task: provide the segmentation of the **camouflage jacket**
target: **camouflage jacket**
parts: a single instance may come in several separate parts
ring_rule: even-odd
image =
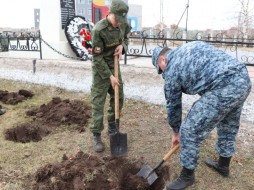
[[[93,59],[92,61],[94,65],[96,70],[100,75],[103,79],[109,78],[112,73],[111,73],[110,69],[114,68],[114,57],[113,55],[116,47],[121,44],[123,45],[125,51],[127,51],[127,34],[130,32],[131,28],[128,24],[123,24],[118,28],[114,28],[111,23],[106,19],[108,18],[103,18],[105,19],[100,20],[94,27],[92,31],[92,46]]]
[[[220,82],[227,80],[227,78],[246,66],[224,52],[204,42],[197,41],[195,42],[191,42],[177,48],[171,51],[167,55],[167,66],[165,70],[162,75],[165,81],[164,88],[166,102],[166,106],[168,115],[168,122],[175,132],[178,132],[181,124],[182,108],[182,93],[190,94],[192,95],[197,94],[201,95],[205,93],[214,89],[221,88],[225,87],[226,82]]]

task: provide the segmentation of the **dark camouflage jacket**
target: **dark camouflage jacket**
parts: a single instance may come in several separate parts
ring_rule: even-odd
[[[197,41],[195,42],[191,42],[175,49],[171,51],[167,54],[167,66],[163,74],[162,74],[165,81],[164,89],[166,101],[168,117],[168,121],[171,126],[175,132],[178,132],[181,124],[182,110],[182,93],[190,94],[192,95],[197,94],[201,95],[214,89],[223,88],[225,89],[227,78],[231,76],[235,73],[241,69],[246,66],[224,52],[204,42]]]

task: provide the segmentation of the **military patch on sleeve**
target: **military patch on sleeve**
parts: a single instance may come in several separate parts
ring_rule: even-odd
[[[100,47],[94,47],[94,53],[97,54],[101,54],[102,52],[102,48]]]

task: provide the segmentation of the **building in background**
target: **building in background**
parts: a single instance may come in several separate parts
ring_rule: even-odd
[[[105,18],[109,11],[109,7],[112,1],[113,0],[93,0],[92,11],[92,19],[93,23],[96,23],[103,18]]]
[[[132,28],[132,31],[138,31],[142,30],[142,6],[140,5],[133,4],[129,4],[129,10],[128,17],[129,23]]]
[[[94,22],[92,23],[96,23],[103,18],[105,18],[108,13],[110,4],[111,4],[112,0],[75,0],[76,6],[76,15],[85,17],[88,20]],[[134,31],[141,30],[142,22],[142,7],[143,6],[139,5],[130,4],[129,6],[129,10],[128,17],[129,23],[132,27]],[[125,1],[128,5],[128,0],[122,0]]]
[[[94,23],[98,22],[100,20],[105,17],[108,13],[110,4],[112,0],[75,0],[75,12],[76,16],[81,16]],[[129,8],[128,19],[129,23],[131,26],[133,31],[138,31],[142,30],[142,6],[140,5],[133,4],[129,4]],[[40,25],[40,9],[34,9],[34,27],[35,29],[39,29]],[[125,1],[128,5],[128,0],[124,0]]]
[[[75,0],[76,14],[77,16],[81,16],[86,18],[86,20],[91,21],[92,21],[92,8],[93,0]]]
[[[111,5],[112,0],[93,0],[92,11],[92,22],[95,23],[96,23],[103,18],[105,18],[109,11],[110,3]],[[124,2],[128,4],[128,0],[123,0]]]

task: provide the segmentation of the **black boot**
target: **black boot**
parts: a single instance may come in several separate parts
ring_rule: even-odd
[[[113,135],[117,133],[117,131],[116,127],[115,122],[109,122],[108,125],[108,133],[109,135]]]
[[[101,134],[99,133],[93,133],[93,146],[95,151],[98,152],[102,152],[104,150],[104,146],[101,139]]]
[[[229,176],[229,168],[230,162],[232,157],[224,157],[220,156],[218,161],[213,160],[209,158],[206,158],[205,162],[207,166],[211,167],[212,168],[218,172],[220,174],[225,177]]]
[[[195,181],[195,179],[194,170],[190,170],[184,167],[183,168],[179,177],[167,187],[167,190],[183,190],[189,186],[191,186]]]

